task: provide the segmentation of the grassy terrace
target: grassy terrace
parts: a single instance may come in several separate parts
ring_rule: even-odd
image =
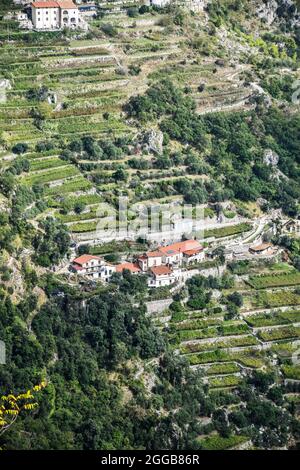
[[[264,313],[245,317],[245,321],[251,326],[256,328],[288,324],[300,321],[300,311],[287,311],[283,312],[278,312]]]
[[[63,180],[72,177],[77,176],[80,174],[78,169],[71,165],[65,165],[61,168],[57,168],[45,171],[36,172],[22,178],[22,181],[25,185],[30,186],[34,185],[36,183],[48,183],[59,180]]]
[[[178,331],[174,334],[174,338],[179,342],[201,339],[210,338],[221,336],[242,335],[248,332],[249,330],[248,326],[243,323],[236,323],[229,325],[223,324],[217,327],[209,327],[197,330],[198,329],[183,329]]]
[[[235,235],[238,235],[244,232],[250,231],[252,227],[253,226],[249,223],[243,223],[235,225],[234,225],[218,228],[206,230],[205,229],[204,234],[205,238],[209,238],[213,237],[218,238],[222,238]]]
[[[209,385],[210,389],[216,389],[233,388],[237,387],[242,381],[242,378],[236,375],[227,375],[223,377],[210,377],[208,380]]]
[[[209,451],[218,450],[226,450],[231,449],[243,444],[249,440],[249,438],[245,436],[236,435],[229,437],[225,438],[218,435],[212,435],[199,440],[202,450],[211,450]]]
[[[281,274],[276,273],[269,275],[251,276],[247,282],[249,285],[255,289],[263,289],[273,287],[279,287],[299,285],[300,283],[300,274],[297,270],[293,272],[289,272]]]
[[[85,191],[89,190],[93,188],[92,184],[82,176],[78,176],[73,179],[65,180],[61,183],[51,187],[47,187],[45,190],[46,196],[56,196],[65,195],[69,193],[73,194],[73,193],[81,191]]]
[[[244,294],[244,305],[243,309],[251,308],[252,309],[259,309],[280,307],[289,306],[295,306],[300,305],[300,295],[298,291],[292,290],[280,290],[272,292],[268,292],[263,290],[261,291],[253,292]]]
[[[182,345],[180,349],[182,354],[187,354],[191,353],[207,351],[211,350],[214,351],[218,349],[226,349],[230,348],[254,346],[260,344],[255,337],[251,335],[247,335],[249,336],[245,336],[223,340],[217,340],[198,343],[191,343]]]
[[[264,356],[252,350],[245,350],[241,353],[230,353],[226,351],[219,349],[220,350],[208,351],[189,355],[188,359],[191,365],[201,365],[217,363],[230,363],[233,361],[244,367],[248,367],[254,369],[263,367],[265,363]]]
[[[288,326],[282,326],[284,327],[260,331],[258,333],[258,337],[264,341],[266,342],[273,341],[292,339],[299,339],[300,335],[300,327]]]

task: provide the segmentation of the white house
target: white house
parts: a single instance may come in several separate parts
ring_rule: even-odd
[[[77,28],[80,24],[79,11],[77,5],[74,4],[72,0],[39,0],[32,3],[31,6],[32,21],[34,29],[43,30],[55,30],[63,28]]]
[[[141,270],[137,263],[125,262],[122,263],[115,266],[115,268],[117,273],[121,273],[125,270],[127,270],[131,272],[131,274],[137,274],[141,273]]]
[[[149,269],[156,266],[161,266],[163,262],[163,255],[164,254],[159,251],[152,251],[154,252],[150,252],[146,253],[138,258],[138,263],[142,271],[146,272]]]
[[[151,287],[156,288],[160,287],[169,286],[176,282],[176,278],[175,275],[172,270],[169,266],[159,266],[151,268],[150,273],[150,277],[148,281],[148,286]]]
[[[100,279],[108,283],[108,281],[114,272],[116,272],[116,266],[113,265],[107,262],[102,258],[98,256],[84,254],[73,260],[70,268],[74,273],[91,277],[94,279]]]
[[[189,264],[203,261],[205,257],[204,248],[195,240],[186,240],[186,241],[175,243],[164,247],[160,247],[155,251],[146,253],[138,258],[138,263],[142,271],[146,272],[153,267],[164,265],[180,266],[183,264]]]
[[[102,281],[107,282],[109,281],[112,275],[112,274],[116,272],[116,266],[106,262],[101,266],[99,271],[98,274],[98,279],[99,277]]]
[[[191,264],[203,262],[205,258],[205,255],[203,247],[200,248],[202,249],[197,249],[185,250],[183,253],[183,262],[186,264]]]
[[[98,256],[84,254],[73,260],[71,267],[72,271],[78,274],[85,275],[90,275],[95,278],[99,278],[99,271],[104,262],[102,258]]]
[[[179,265],[186,264],[203,261],[205,256],[203,246],[196,240],[190,239],[192,240],[187,240],[163,247],[158,249],[165,255],[163,260],[165,264]]]

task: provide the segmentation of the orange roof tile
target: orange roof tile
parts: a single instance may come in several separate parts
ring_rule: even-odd
[[[74,4],[72,0],[43,0],[39,0],[32,3],[31,6],[37,8],[57,8],[59,7],[63,9],[76,9],[79,7],[78,6]]]
[[[167,266],[156,266],[158,267],[153,267],[151,268],[151,272],[156,276],[172,274],[172,270]]]
[[[32,3],[31,6],[37,8],[58,8],[58,4],[56,1],[52,0],[46,0],[44,1],[37,1]]]
[[[116,266],[116,272],[121,273],[126,269],[133,273],[136,273],[141,271],[137,264],[128,262],[124,262]]]
[[[165,255],[175,255],[180,253],[179,250],[174,249],[172,245],[168,245],[170,246],[167,246],[159,248],[160,251]]]
[[[198,241],[196,240],[190,239],[192,240],[187,240],[180,242],[175,243],[164,247],[160,247],[159,250],[165,254],[174,254],[190,250],[198,249],[202,249],[202,247]]]
[[[201,252],[202,250],[203,252],[203,248],[202,247],[197,249],[192,249],[183,251],[183,255],[184,254],[188,256],[192,256],[197,254]]]
[[[100,260],[102,259],[98,256],[84,254],[77,258],[73,260],[73,264],[74,263],[81,265],[86,263],[92,260]]]
[[[57,0],[58,5],[63,9],[77,9],[78,7],[78,6],[74,4],[72,0]]]
[[[151,252],[148,252],[146,253],[146,257],[150,258],[155,257],[162,257],[163,255],[163,253],[159,251],[155,251]]]

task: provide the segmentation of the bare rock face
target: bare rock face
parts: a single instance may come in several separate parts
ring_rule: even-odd
[[[6,101],[6,90],[10,90],[12,87],[10,81],[7,79],[0,79],[0,103],[5,103]]]
[[[277,17],[276,13],[279,5],[278,5],[277,1],[273,0],[272,0],[262,4],[260,7],[257,12],[258,17],[266,21],[267,24],[270,25],[275,21]]]
[[[258,7],[257,12],[258,17],[262,19],[269,25],[273,24],[274,22],[283,20],[288,22],[291,26],[300,25],[300,20],[299,11],[297,10],[297,6],[295,1],[291,0],[269,0],[266,2],[261,2],[262,4]]]
[[[145,139],[146,143],[148,146],[149,151],[151,151],[157,154],[161,154],[163,151],[163,134],[161,131],[152,129],[146,134]]]
[[[277,167],[279,161],[279,157],[278,154],[270,149],[265,150],[265,151],[263,160],[265,164],[270,166]]]
[[[275,152],[270,149],[267,149],[264,154],[264,158],[263,160],[265,164],[272,167],[273,173],[272,178],[278,180],[278,181],[283,179],[288,181],[288,177],[277,167],[279,162],[279,155]]]

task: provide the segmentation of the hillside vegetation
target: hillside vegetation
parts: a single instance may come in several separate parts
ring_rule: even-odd
[[[24,411],[8,429],[0,429],[1,449],[201,449],[216,450],[243,447],[264,449],[293,448],[299,443],[299,366],[294,359],[298,352],[300,291],[300,244],[296,234],[284,232],[279,219],[299,219],[300,177],[300,140],[299,89],[300,26],[296,7],[282,0],[271,14],[259,9],[270,2],[212,0],[203,13],[193,13],[173,5],[164,9],[133,7],[118,14],[101,14],[90,21],[89,31],[38,32],[21,30],[16,20],[4,18],[12,3],[8,0],[0,3],[0,82],[4,82],[0,102],[0,338],[6,343],[6,366],[0,365],[0,390],[3,395],[22,393],[42,383],[46,385],[37,397],[38,407]],[[163,288],[149,292],[144,275],[118,274],[106,285],[71,278],[66,268],[78,242],[86,243],[80,250],[106,256],[111,261],[149,249],[150,243],[144,240],[92,244],[99,219],[116,214],[119,196],[127,196],[130,204],[171,204],[175,211],[180,202],[203,206],[207,225],[202,242],[213,251],[213,259],[197,266],[199,273],[174,292]],[[256,239],[257,218],[275,215],[276,234],[267,223],[261,234],[278,247],[278,256],[271,259],[225,262],[225,247],[227,242]],[[165,312],[148,316],[146,302],[169,298],[171,303]],[[224,268],[223,275],[202,275],[208,268]],[[106,203],[104,214],[99,211],[99,203]],[[216,226],[221,214],[226,224]]]

